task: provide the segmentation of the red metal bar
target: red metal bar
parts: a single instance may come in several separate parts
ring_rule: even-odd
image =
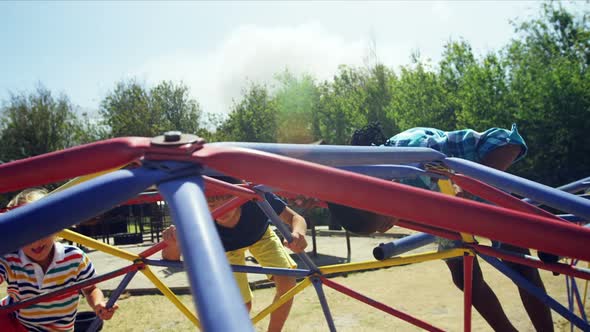
[[[414,317],[393,308],[370,298],[342,285],[332,281],[324,277],[320,277],[322,281],[325,285],[351,297],[389,314],[428,331],[444,331],[427,323]]]
[[[251,199],[260,200],[259,196],[256,192],[249,188],[219,180],[208,176],[203,176],[204,180],[205,178],[206,185],[205,187],[212,191],[216,193],[224,193],[246,198]]]
[[[463,257],[464,267],[464,316],[464,332],[471,332],[472,314],[472,292],[473,270],[474,256],[470,255],[466,255]]]
[[[103,275],[91,278],[64,288],[23,301],[6,306],[0,306],[0,313],[8,313],[47,300],[66,294],[74,293],[83,288],[114,278],[132,271],[138,270],[144,267],[144,263],[136,263]]]
[[[327,203],[316,199],[311,199],[308,197],[302,197],[302,199],[306,202],[300,207],[307,209],[316,207],[323,208],[328,208]],[[292,193],[290,192],[283,191],[279,192],[275,192],[277,195],[290,200],[297,200],[302,195]],[[301,205],[297,205],[297,201],[295,206],[299,206]]]
[[[160,242],[156,244],[138,254],[140,257],[145,258],[146,258],[160,251],[166,247],[167,247],[167,244],[164,242]]]
[[[248,149],[214,146],[205,146],[193,154],[195,160],[231,176],[280,188],[287,191],[296,192],[323,200],[366,210],[440,228],[482,236],[518,246],[540,250],[562,256],[577,258],[590,261],[590,247],[583,244],[590,243],[590,229],[540,216],[535,216],[504,208],[458,198],[346,171],[282,156]]]
[[[260,199],[257,193],[246,187],[233,185],[219,180],[204,176],[206,184],[205,193],[208,197],[223,194],[230,194],[248,197],[252,199]],[[148,192],[140,195],[123,203],[122,205],[127,205],[146,204],[153,203],[164,200],[159,192]]]
[[[134,198],[127,201],[120,205],[127,205],[146,204],[153,203],[164,200],[158,192],[152,192],[154,193],[149,193],[141,194]]]
[[[485,246],[474,244],[466,243],[466,246],[470,247],[479,253],[499,258],[500,259],[524,265],[542,269],[567,275],[573,276],[587,280],[590,280],[590,272],[585,271],[569,265],[561,263],[546,263],[533,257],[527,257],[516,254],[509,253]]]
[[[250,199],[242,197],[234,197],[234,198],[225,203],[217,208],[212,212],[212,219],[216,219],[222,216],[228,212],[233,210],[243,205],[244,203],[249,201]]]
[[[51,183],[124,165],[142,156],[150,144],[150,138],[134,137],[112,139],[78,146],[63,150],[11,162],[0,165],[0,192],[6,192]]]
[[[251,199],[260,199],[257,193],[246,187],[234,185],[206,176],[204,176],[206,184],[205,189],[205,193],[208,197],[223,194],[229,194],[247,197]],[[164,200],[159,192],[152,192],[150,193],[144,193],[134,198],[127,201],[120,205],[125,205],[146,204]]]

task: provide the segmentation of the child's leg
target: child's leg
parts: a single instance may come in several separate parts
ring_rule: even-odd
[[[0,323],[1,331],[10,332],[27,332],[27,329],[23,326],[20,323],[17,319],[12,312],[10,313],[6,313],[0,314]]]
[[[250,252],[262,266],[269,267],[292,268],[298,267],[287,252],[277,235],[269,228],[260,240],[249,248]],[[268,330],[272,332],[277,331],[281,331],[290,312],[293,301],[291,298],[271,314]],[[297,284],[296,280],[293,276],[269,276],[274,280],[276,287],[275,301]]]
[[[473,267],[472,296],[472,304],[481,315],[495,331],[518,331],[511,323],[505,313],[496,295],[485,281],[477,259],[475,259]],[[451,273],[454,284],[462,291],[464,286],[463,271],[463,258],[454,258],[445,261]]]
[[[269,323],[268,331],[271,332],[277,331],[281,331],[287,319],[291,309],[293,303],[293,299],[291,298],[280,307],[271,314],[271,319]],[[277,290],[274,298],[273,302],[275,302],[283,295],[296,285],[296,280],[294,277],[284,276],[274,276],[273,279],[276,285]]]
[[[519,293],[523,304],[537,332],[538,331],[553,331],[554,329],[550,308],[536,297],[518,286]],[[543,282],[537,269],[531,267],[504,261],[505,264],[519,273],[534,285],[541,289],[544,292],[546,292]],[[523,254],[530,255],[530,250],[506,244],[501,244],[501,248]]]
[[[252,292],[250,288],[246,273],[232,273],[240,290],[241,295],[249,312],[251,310]],[[226,252],[226,256],[230,264],[235,265],[246,265],[245,258],[245,253],[246,249],[238,249],[230,252]]]

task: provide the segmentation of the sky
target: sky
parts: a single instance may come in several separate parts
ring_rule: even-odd
[[[102,99],[122,80],[135,79],[149,87],[163,80],[181,81],[190,88],[191,94],[207,112],[227,113],[251,82],[271,84],[274,75],[286,69],[295,74],[309,74],[320,81],[332,79],[339,65],[364,66],[372,44],[380,62],[394,69],[409,64],[411,54],[418,51],[423,58],[429,58],[435,63],[439,60],[446,42],[462,38],[469,42],[477,56],[503,48],[515,35],[511,20],[521,20],[538,16],[540,6],[537,1],[357,1],[205,2],[28,2],[0,2],[0,101],[6,101],[11,93],[30,92],[40,83],[56,94],[65,93],[74,104],[85,110],[97,110]]]

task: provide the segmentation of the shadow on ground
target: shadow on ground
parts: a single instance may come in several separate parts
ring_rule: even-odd
[[[315,255],[308,253],[308,255],[314,263],[318,266],[322,266],[339,264],[348,263],[348,259],[345,257],[336,256],[318,253]],[[304,262],[303,262],[299,256],[292,254],[291,256],[298,265],[298,268],[302,269],[306,269],[308,268]]]

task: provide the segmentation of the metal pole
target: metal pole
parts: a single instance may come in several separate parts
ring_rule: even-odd
[[[205,198],[202,178],[199,176],[173,180],[158,184],[160,192],[170,206],[172,218],[177,228],[177,236],[179,240],[195,303],[204,331],[254,331],[249,316],[227,260],[221,241],[218,235]]]

